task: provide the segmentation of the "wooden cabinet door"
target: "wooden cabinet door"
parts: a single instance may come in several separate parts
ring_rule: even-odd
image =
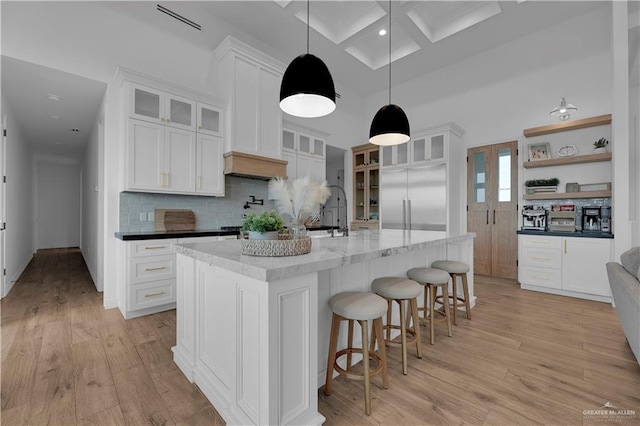
[[[164,150],[165,140],[165,128],[163,125],[134,119],[129,119],[128,138],[128,188],[140,190],[164,190],[165,172],[165,154]]]
[[[225,182],[223,170],[223,154],[224,146],[222,138],[198,134],[197,139],[196,168],[196,193],[206,195],[225,196]]]
[[[196,136],[195,132],[169,127],[165,127],[165,189],[178,192],[195,192],[195,188],[196,166],[195,162],[196,156]]]
[[[474,271],[479,274],[513,279],[517,278],[517,162],[517,141],[468,149],[467,195],[468,199],[467,230],[477,235],[474,241]]]

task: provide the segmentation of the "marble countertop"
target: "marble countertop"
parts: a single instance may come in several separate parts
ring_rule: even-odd
[[[262,281],[271,281],[351,264],[449,243],[456,243],[475,238],[475,234],[449,235],[445,232],[431,231],[407,231],[406,230],[370,230],[353,232],[347,237],[335,237],[313,238],[311,252],[305,255],[284,257],[257,257],[240,254],[240,240],[235,240],[213,243],[196,243],[175,245],[176,252],[219,267]]]

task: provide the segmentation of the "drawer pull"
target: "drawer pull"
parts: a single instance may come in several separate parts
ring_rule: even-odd
[[[533,275],[533,278],[536,279],[540,280],[549,281],[549,278],[545,276],[535,275]]]
[[[166,293],[164,291],[160,291],[160,292],[153,293],[149,293],[145,294],[145,298],[157,296],[164,294]]]
[[[550,242],[550,240],[532,240],[533,243],[538,244],[549,244]]]
[[[143,249],[147,250],[151,250],[162,249],[166,248],[166,246],[148,246]]]
[[[148,271],[163,270],[168,268],[164,266],[160,267],[155,267],[149,268],[145,268],[145,271]]]
[[[550,257],[534,256],[531,258],[538,260],[550,260]]]

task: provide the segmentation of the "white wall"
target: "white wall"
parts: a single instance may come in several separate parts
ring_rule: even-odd
[[[32,224],[33,198],[33,170],[29,144],[24,138],[21,131],[16,122],[12,112],[4,97],[2,97],[2,112],[7,118],[6,173],[7,177],[6,194],[6,216],[7,228],[5,232],[5,245],[8,249],[6,253],[6,265],[7,273],[5,287],[2,292],[3,297],[7,295],[33,256],[33,228]]]
[[[81,227],[80,218],[80,167],[76,164],[70,164],[65,161],[56,162],[51,159],[37,159],[36,164],[36,249],[72,247],[80,247],[80,231]]]
[[[82,178],[82,207],[81,205],[82,224],[80,248],[86,265],[98,291],[102,291],[101,281],[98,280],[98,271],[99,227],[99,193],[100,189],[98,156],[100,144],[103,133],[104,114],[101,110],[92,128],[84,155],[81,168]]]

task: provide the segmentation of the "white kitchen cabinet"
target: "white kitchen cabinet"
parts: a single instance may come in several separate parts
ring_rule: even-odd
[[[218,107],[201,103],[197,103],[197,130],[198,134],[205,134],[213,136],[223,137],[223,109]]]
[[[208,95],[197,92],[130,70],[119,68],[117,76],[122,104],[127,106],[123,111],[122,131],[125,141],[125,152],[124,159],[126,175],[123,190],[216,196],[224,196],[224,122],[225,112],[223,106],[224,102]]]
[[[128,154],[127,158],[128,166],[128,189],[168,192],[195,192],[195,164],[196,148],[195,133],[175,128],[129,118],[128,139]]]
[[[288,162],[287,167],[287,175],[289,179],[293,179],[304,176],[309,176],[312,181],[321,182],[326,179],[326,158],[325,160],[326,138],[328,135],[309,129],[303,128],[290,122],[285,122],[282,129],[282,158]]]
[[[381,164],[382,168],[389,167],[404,166],[410,164],[409,151],[409,142],[401,144],[392,146],[381,146],[381,157],[382,155]]]
[[[448,148],[450,132],[446,131],[439,131],[428,130],[415,133],[409,142],[394,146],[386,146],[382,147],[382,168],[399,167],[409,165],[421,165],[429,163],[446,162],[448,158]]]
[[[519,235],[519,280],[523,289],[554,293],[567,296],[610,302],[609,282],[607,278],[605,264],[611,260],[611,239],[526,235]]]
[[[217,79],[217,92],[228,101],[228,112],[225,116],[226,123],[225,136],[225,152],[233,151],[273,158],[282,158],[281,144],[282,114],[279,105],[279,96],[281,80],[286,65],[231,37],[227,37],[214,51],[214,55],[218,62]]]
[[[223,154],[224,144],[222,138],[201,134],[197,134],[197,141],[196,166],[196,193],[203,195],[221,196],[225,196],[225,184],[223,170]]]
[[[176,292],[185,290],[176,286],[176,254],[173,248],[174,244],[201,243],[217,242],[229,239],[236,239],[237,235],[228,235],[224,236],[212,236],[130,241],[126,242],[126,281],[124,290],[125,300],[123,316],[128,319],[176,308]]]
[[[163,124],[174,127],[194,131],[196,127],[196,102],[192,100],[167,92],[138,84],[129,83],[129,117],[151,122]]]

